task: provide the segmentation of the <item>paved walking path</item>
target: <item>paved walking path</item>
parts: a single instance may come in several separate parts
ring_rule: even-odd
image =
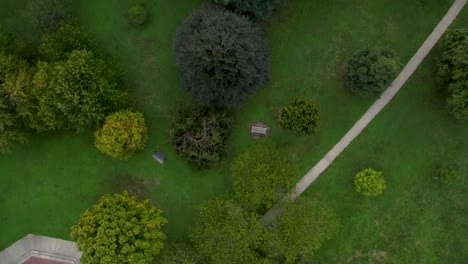
[[[437,42],[466,4],[467,0],[456,0],[447,13],[423,44],[411,59],[402,71],[393,82],[385,91],[381,96],[367,111],[332,149],[297,183],[294,190],[286,196],[277,204],[270,209],[263,217],[261,221],[263,225],[268,225],[275,217],[281,213],[280,205],[288,199],[294,200],[306,190],[318,177],[321,173],[327,169],[334,160],[362,131],[373,119],[390,101],[413,73]]]

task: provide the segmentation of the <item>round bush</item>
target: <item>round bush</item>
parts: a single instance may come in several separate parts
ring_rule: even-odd
[[[105,195],[94,205],[83,213],[77,223],[71,227],[70,237],[77,243],[78,247],[83,253],[81,260],[82,264],[101,263],[135,263],[142,264],[151,263],[154,257],[158,255],[163,246],[163,241],[167,238],[160,228],[168,221],[161,215],[162,211],[150,204],[149,200],[139,201],[125,192],[121,194]]]
[[[131,23],[137,25],[141,25],[146,21],[147,17],[147,13],[145,9],[140,5],[138,5],[131,7],[128,11],[128,18],[130,22]]]
[[[304,99],[295,99],[287,105],[283,107],[280,113],[279,120],[280,126],[290,130],[297,135],[308,135],[313,134],[316,130],[318,125],[319,119],[318,111],[315,105],[312,100]]]
[[[190,16],[179,29],[175,39],[175,58],[182,81],[183,88],[192,94],[196,99],[205,104],[224,106],[235,106],[244,100],[256,90],[257,86],[268,80],[268,48],[259,28],[255,26],[245,16],[240,16],[220,8],[203,8]]]
[[[221,4],[226,6],[230,9],[238,13],[250,15],[256,17],[265,18],[269,16],[277,5],[280,4],[281,0],[214,0],[215,3]]]
[[[376,171],[370,168],[368,168],[356,174],[354,178],[354,183],[356,191],[366,196],[377,196],[383,193],[386,188],[386,184],[381,172]]]
[[[142,113],[135,113],[128,111],[120,111],[106,117],[103,127],[95,132],[95,146],[103,153],[107,154],[112,157],[118,159],[127,159],[133,155],[136,151],[144,148],[147,140],[147,129]]]
[[[398,64],[395,58],[395,54],[391,51],[386,49],[378,51],[378,50],[364,49],[357,52],[350,58],[345,67],[345,76],[346,86],[355,94],[362,96],[376,96],[381,94],[381,92],[389,86],[396,76],[398,72]]]
[[[225,112],[218,112],[213,109],[203,108],[201,109],[188,109],[179,111],[174,118],[173,125],[171,131],[171,139],[176,151],[180,156],[188,161],[198,168],[207,168],[215,165],[220,160],[225,148],[231,129],[231,123]]]

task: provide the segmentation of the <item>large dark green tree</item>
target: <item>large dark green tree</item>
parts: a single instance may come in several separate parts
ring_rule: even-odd
[[[224,153],[231,130],[231,122],[226,113],[220,110],[208,108],[200,108],[198,109],[184,109],[177,112],[174,118],[170,133],[171,139],[177,153],[182,157],[198,168],[208,168],[217,164]]]
[[[227,264],[250,263],[265,263],[263,257],[254,250],[259,247],[261,242],[261,227],[258,220],[254,214],[246,212],[243,208],[230,199],[223,197],[217,197],[211,199],[203,204],[199,209],[199,217],[198,222],[191,230],[190,237],[194,244],[199,254],[206,259],[206,263],[223,263]]]
[[[175,39],[175,57],[181,78],[183,88],[188,91],[200,102],[211,105],[232,106],[238,105],[256,90],[258,86],[268,80],[268,49],[259,27],[253,25],[247,18],[219,8],[205,7],[192,14],[179,29]]]
[[[299,174],[298,168],[287,153],[282,151],[269,141],[261,141],[254,145],[245,152],[241,154],[234,160],[231,170],[233,180],[235,197],[242,206],[248,210],[260,214],[264,213],[284,196],[292,187]]]
[[[468,29],[456,29],[448,32],[444,38],[442,45],[443,52],[438,71],[438,84],[448,93],[447,104],[449,112],[456,118],[462,120],[468,120]]]
[[[272,11],[281,3],[281,0],[214,0],[215,3],[221,4],[227,6],[229,9],[242,14],[246,14],[255,17],[265,18],[271,15]]]
[[[35,92],[38,98],[40,106],[38,113],[39,117],[42,121],[43,126],[36,129],[39,130],[46,130],[59,128],[63,127],[80,131],[98,124],[109,114],[118,110],[129,106],[129,96],[126,90],[119,81],[119,77],[115,69],[102,60],[94,56],[92,52],[83,50],[74,50],[69,55],[67,60],[50,63],[39,63],[37,72],[34,77]]]
[[[163,242],[166,237],[161,231],[161,227],[168,221],[161,216],[162,211],[149,203],[149,200],[142,201],[138,201],[125,192],[121,194],[106,195],[101,198],[97,203],[83,213],[77,223],[71,229],[70,237],[76,241],[79,248],[83,253],[80,261],[84,264],[98,263],[105,264],[125,263],[134,264],[145,264],[150,263],[163,247]]]
[[[375,96],[380,95],[382,91],[388,87],[397,75],[399,67],[394,52],[386,49],[380,50],[375,50],[366,48],[355,53],[348,61],[345,68],[345,79],[347,87],[354,93],[361,96]]]

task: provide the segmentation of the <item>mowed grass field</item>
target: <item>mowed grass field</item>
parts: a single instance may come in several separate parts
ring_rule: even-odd
[[[73,9],[77,22],[94,37],[101,48],[117,61],[134,96],[138,110],[143,112],[150,129],[150,137],[147,148],[128,161],[115,161],[99,153],[94,147],[91,133],[79,134],[58,132],[34,136],[29,144],[17,147],[11,153],[0,156],[0,250],[26,234],[33,233],[68,239],[68,230],[82,212],[104,193],[116,191],[114,187],[118,177],[127,174],[160,182],[153,190],[153,202],[163,209],[169,221],[165,228],[169,241],[185,240],[188,226],[192,223],[196,206],[205,199],[230,190],[229,166],[231,159],[254,142],[247,133],[248,123],[261,120],[271,126],[271,138],[286,151],[291,152],[305,173],[335,144],[372,103],[373,99],[363,99],[353,96],[343,87],[342,76],[344,62],[355,50],[365,47],[389,47],[397,52],[402,64],[406,63],[449,8],[451,0],[392,1],[388,0],[333,0],[329,1],[289,0],[268,20],[261,23],[271,49],[271,82],[265,85],[236,112],[235,126],[226,158],[218,167],[208,171],[194,171],[173,152],[168,136],[171,116],[176,109],[194,103],[180,88],[172,53],[172,40],[178,25],[196,8],[208,1],[194,0],[146,1],[151,18],[142,28],[133,28],[126,23],[126,11],[133,1],[75,1]],[[466,169],[468,156],[468,125],[457,123],[444,112],[444,101],[434,85],[435,67],[437,52],[433,52],[394,100],[304,195],[319,196],[338,212],[342,221],[342,228],[337,238],[326,243],[317,255],[317,263],[376,263],[381,260],[387,263],[466,263],[468,248],[467,206],[465,201],[468,193],[466,176],[447,186],[432,178],[433,167],[447,161],[457,163]],[[318,133],[310,137],[296,137],[278,127],[276,117],[281,106],[295,97],[314,98],[320,111],[321,121]],[[354,192],[352,182],[354,173],[367,167],[383,170],[389,188],[384,195],[376,199],[363,199]],[[38,35],[20,16],[25,1],[1,0],[0,24],[4,30],[37,42]],[[158,148],[168,156],[168,162],[161,166],[151,159],[151,153]],[[457,26],[468,26],[468,13],[466,9],[457,20]]]

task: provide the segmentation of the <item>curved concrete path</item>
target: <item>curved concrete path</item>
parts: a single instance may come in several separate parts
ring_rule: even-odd
[[[283,198],[279,203],[274,206],[265,214],[261,220],[261,224],[268,225],[278,215],[281,213],[281,204],[287,200],[294,200],[306,190],[318,177],[321,173],[327,169],[334,160],[362,131],[373,119],[390,101],[401,88],[413,73],[430,51],[435,45],[466,4],[467,0],[456,0],[447,13],[415,54],[397,77],[381,96],[367,111],[332,149],[304,176],[296,185],[292,192]]]

